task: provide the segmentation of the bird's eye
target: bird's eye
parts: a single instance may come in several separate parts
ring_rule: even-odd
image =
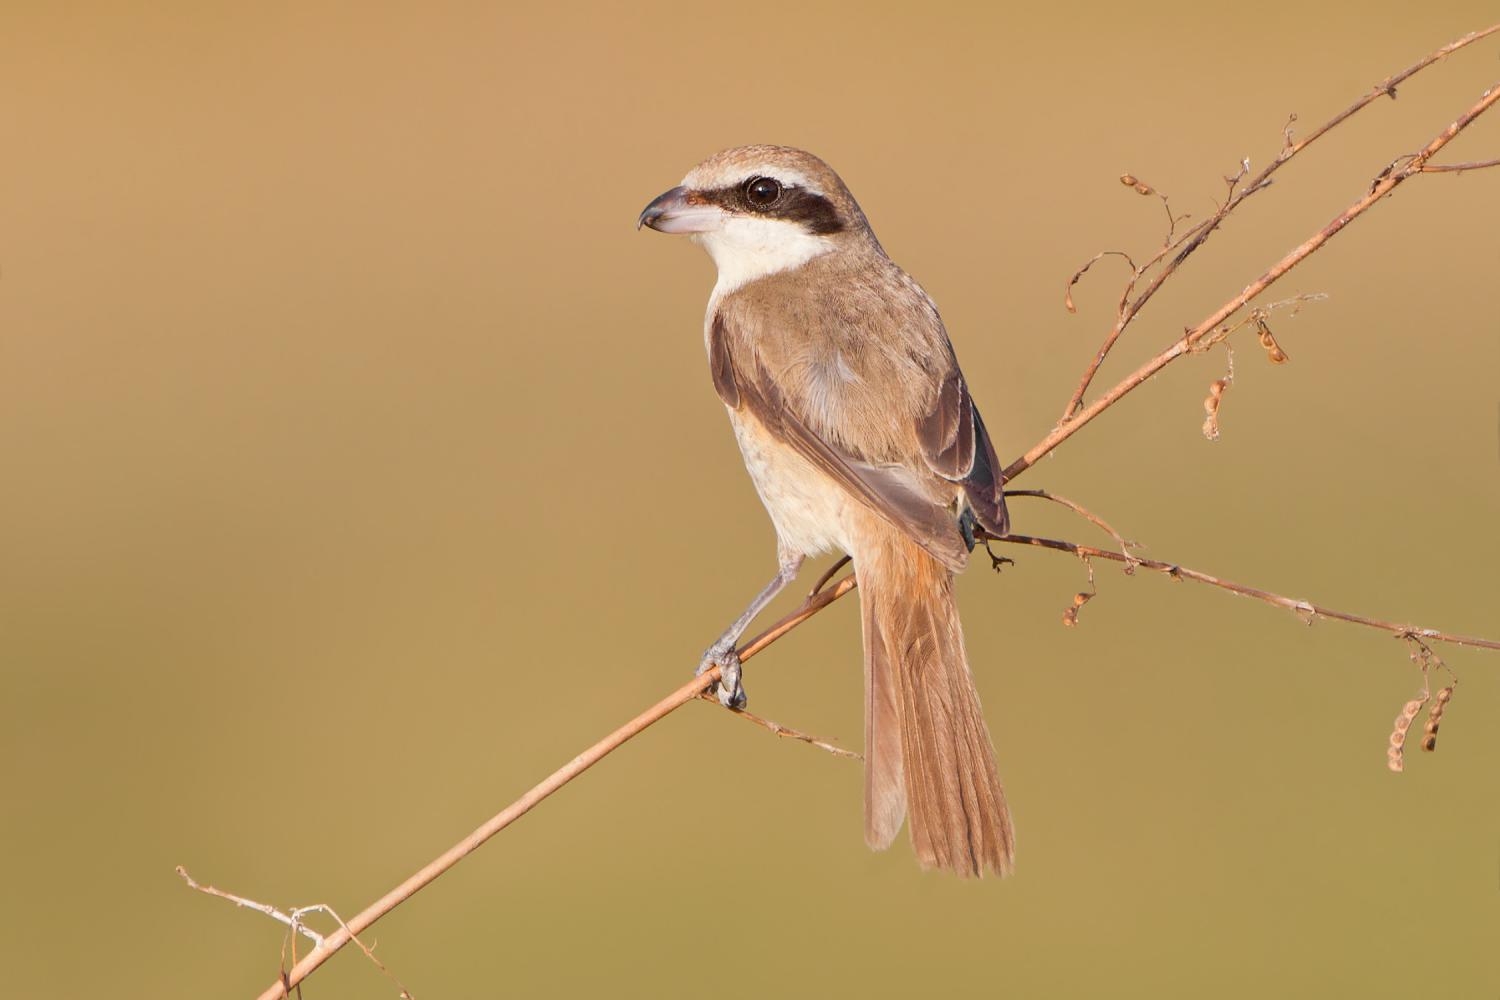
[[[768,209],[778,201],[782,193],[782,186],[775,178],[765,177],[755,177],[746,182],[744,189],[746,200],[753,209],[760,210]]]

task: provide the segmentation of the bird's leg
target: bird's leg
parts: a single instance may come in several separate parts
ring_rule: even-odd
[[[745,631],[761,611],[790,583],[794,580],[803,561],[803,556],[779,553],[779,571],[743,612],[705,652],[695,672],[695,677],[718,665],[721,671],[720,680],[717,686],[717,698],[726,708],[741,709],[748,703],[741,681],[741,667],[736,645]]]

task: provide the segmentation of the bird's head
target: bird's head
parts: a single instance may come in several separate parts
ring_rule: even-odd
[[[706,248],[718,267],[721,292],[769,274],[793,269],[818,256],[844,248],[878,247],[862,212],[838,175],[821,159],[801,150],[782,146],[758,145],[734,148],[713,155],[689,172],[680,184],[656,198],[641,213],[637,223],[668,234],[688,234]]]

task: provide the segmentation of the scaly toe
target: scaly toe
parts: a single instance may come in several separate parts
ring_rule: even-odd
[[[742,668],[737,654],[732,650],[721,664],[721,678],[717,688],[717,695],[720,702],[724,707],[736,710],[743,709],[747,704],[747,697],[742,684]]]

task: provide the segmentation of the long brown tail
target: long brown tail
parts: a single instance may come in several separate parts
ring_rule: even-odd
[[[854,553],[863,622],[866,701],[866,768],[865,829],[867,843],[876,850],[889,847],[909,810],[912,848],[923,866],[948,869],[965,876],[981,875],[986,867],[1002,876],[1011,870],[1014,851],[1013,831],[990,740],[967,662],[950,571],[898,531],[880,522],[861,532],[859,550]]]

